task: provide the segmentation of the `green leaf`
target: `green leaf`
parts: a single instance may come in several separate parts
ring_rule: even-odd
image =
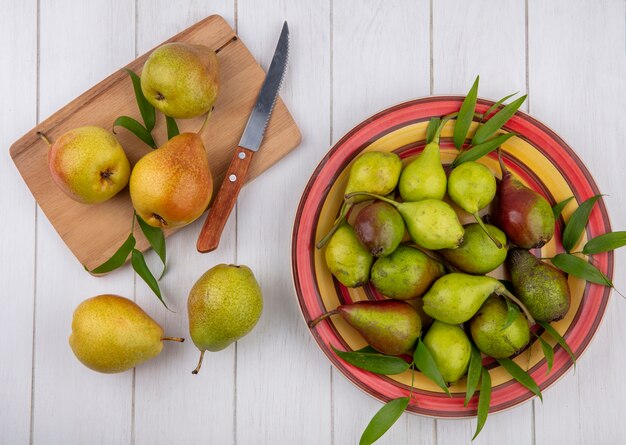
[[[571,254],[556,254],[551,260],[552,264],[559,269],[569,274],[593,283],[611,287],[613,286],[612,282],[600,271],[594,266],[586,260]]]
[[[365,429],[360,439],[359,445],[371,445],[386,433],[389,429],[399,418],[408,406],[409,402],[409,397],[402,397],[388,402],[375,414]]]
[[[555,219],[558,219],[566,205],[575,197],[572,196],[556,204],[552,207],[552,209]]]
[[[426,132],[426,142],[428,143],[432,142],[433,139],[435,135],[441,121],[441,119],[436,117],[434,117],[430,119]]]
[[[162,278],[166,270],[166,249],[165,238],[162,229],[158,227],[154,227],[148,224],[138,215],[135,216],[144,235],[153,249],[157,254],[161,260],[163,265],[163,269],[159,280]]]
[[[464,143],[469,129],[473,119],[476,105],[479,81],[479,76],[477,76],[472,86],[464,100],[461,106],[455,123],[454,132],[454,144],[456,148],[460,150]]]
[[[332,345],[330,345],[337,355],[345,361],[357,367],[377,374],[388,375],[400,374],[409,369],[410,364],[398,357],[384,355],[379,353],[348,352],[339,350]]]
[[[372,354],[380,354],[379,352],[369,345],[366,345],[366,346],[358,350],[354,351],[355,352],[365,353]]]
[[[163,305],[167,308],[167,306],[162,297],[160,289],[157,281],[149,269],[145,261],[143,253],[136,249],[132,249],[131,263],[133,268],[136,272],[144,281],[146,283],[159,299]]]
[[[115,134],[115,127],[120,126],[130,131],[136,136],[148,145],[154,149],[157,148],[153,138],[151,134],[139,122],[132,118],[127,116],[119,116],[115,121],[113,125],[113,131]]]
[[[516,304],[512,303],[508,298],[504,298],[507,306],[507,317],[504,326],[500,330],[504,330],[510,326],[517,318],[520,314],[520,311]]]
[[[136,101],[146,128],[149,133],[154,129],[156,119],[155,107],[151,105],[145,97],[141,88],[140,77],[136,73],[129,69],[125,69],[131,78],[135,94]]]
[[[507,358],[502,359],[497,359],[501,366],[503,366],[512,377],[536,395],[543,401],[541,392],[538,386],[532,377],[512,360]]]
[[[166,122],[167,128],[168,140],[171,139],[176,136],[180,134],[179,129],[175,120],[175,119],[169,116],[166,116]]]
[[[507,140],[516,135],[515,133],[507,133],[505,134],[499,135],[494,138],[480,144],[472,147],[458,155],[453,162],[453,166],[455,167],[465,162],[471,161],[475,161],[493,151],[503,144]]]
[[[510,98],[519,93],[515,92],[506,96],[499,100],[490,107],[483,115],[485,119],[489,117],[500,105]]]
[[[568,354],[573,362],[574,366],[576,366],[576,358],[574,354],[565,340],[558,332],[555,328],[550,325],[550,323],[542,321],[537,321],[537,323],[545,329],[550,335]]]
[[[106,273],[116,269],[123,265],[136,244],[136,241],[131,231],[131,233],[125,241],[115,253],[105,262],[99,266],[90,271],[91,273],[98,274]]]
[[[451,396],[447,386],[430,352],[424,343],[419,339],[414,354],[414,362],[416,367],[425,375],[434,382],[450,396]]]
[[[550,373],[553,366],[554,358],[554,351],[551,345],[548,343],[540,336],[535,335],[540,342],[542,350],[547,362],[548,368],[546,374],[547,375]]]
[[[475,392],[480,379],[482,368],[482,357],[480,352],[473,343],[471,346],[471,351],[469,367],[467,376],[466,391],[464,406],[467,406]]]
[[[573,249],[578,242],[588,222],[590,214],[595,203],[602,195],[596,195],[584,201],[574,212],[569,219],[562,235],[562,243],[565,250],[569,252]]]
[[[481,366],[481,386],[477,410],[477,424],[475,433],[472,439],[472,441],[478,436],[485,424],[488,416],[491,396],[491,379],[488,370]]]
[[[490,119],[478,128],[472,140],[472,145],[478,145],[484,142],[488,139],[504,126],[509,119],[514,115],[525,100],[527,96],[525,95],[505,106]]]
[[[611,232],[596,237],[588,241],[581,252],[588,255],[610,251],[626,245],[626,231],[620,231],[616,232]]]

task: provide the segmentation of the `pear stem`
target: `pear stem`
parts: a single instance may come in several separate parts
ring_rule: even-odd
[[[490,233],[479,215],[476,211],[473,215],[476,221],[487,235],[494,243],[499,250],[503,247],[501,243]]]
[[[510,174],[509,170],[508,169],[505,165],[501,155],[501,148],[499,147],[498,146],[497,151],[498,160],[501,170],[501,175],[503,180],[505,176],[505,175]]]
[[[214,107],[212,107],[207,113],[202,124],[202,125],[197,134],[199,135],[202,133],[205,128],[208,121],[211,116],[214,109]]]
[[[180,343],[184,342],[185,339],[184,338],[176,337],[165,337],[161,338],[161,341],[167,341],[180,342]]]
[[[316,248],[319,249],[323,248],[338,229],[343,222],[345,221],[347,214],[353,205],[353,203],[349,203],[344,201],[341,208],[339,217],[335,220],[334,224],[328,233],[316,244]]]
[[[314,328],[318,323],[331,316],[339,313],[339,311],[335,309],[322,315],[308,323],[309,328]]]
[[[499,286],[495,291],[496,294],[507,298],[516,304],[521,308],[525,315],[527,319],[530,326],[537,324],[534,319],[528,310],[522,302],[504,287],[502,284],[500,288]]]
[[[205,352],[205,350],[202,350],[200,354],[199,362],[198,362],[197,366],[192,372],[192,374],[197,375],[202,365],[203,359]]]
[[[353,192],[345,195],[346,200],[350,199],[355,196],[368,196],[378,200],[380,200],[387,203],[391,205],[395,208],[397,208],[399,204],[397,202],[382,196],[375,194],[367,192],[362,192],[358,191],[360,192]]]
[[[41,132],[37,132],[37,134],[41,140],[42,140],[49,146],[51,146],[52,145],[49,139],[47,138],[45,134]]]

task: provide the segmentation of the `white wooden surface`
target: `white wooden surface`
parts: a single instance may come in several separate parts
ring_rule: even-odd
[[[0,23],[0,98],[0,141],[5,150],[17,137],[96,82],[164,39],[212,13],[220,13],[232,24],[264,67],[268,65],[282,21],[288,19],[292,35],[290,69],[281,94],[303,131],[303,144],[243,191],[217,252],[206,255],[195,254],[197,223],[168,241],[169,271],[161,285],[176,313],[165,312],[146,287],[127,267],[104,278],[94,278],[84,272],[39,210],[6,154],[0,158],[0,206],[4,220],[0,238],[0,303],[0,444],[84,444],[88,443],[357,444],[360,433],[380,404],[355,388],[331,368],[302,323],[291,283],[290,248],[293,215],[308,177],[331,144],[367,116],[397,102],[429,94],[464,93],[477,73],[481,75],[481,97],[496,98],[515,90],[528,93],[527,110],[553,128],[569,142],[590,169],[606,198],[614,230],[626,230],[626,209],[622,202],[626,178],[625,133],[626,75],[624,1],[510,0],[350,1],[158,0],[4,0]],[[106,291],[136,299],[171,335],[187,335],[186,300],[188,289],[202,272],[220,262],[236,262],[252,266],[265,294],[265,311],[254,333],[222,352],[209,355],[199,376],[190,375],[198,356],[193,344],[167,345],[160,357],[132,372],[111,376],[95,374],[77,363],[67,344],[72,311],[81,300]],[[614,295],[604,321],[577,369],[545,393],[544,404],[534,401],[490,418],[477,443],[538,444],[626,444],[626,427],[621,406],[626,394],[626,302]],[[440,421],[406,414],[380,442],[390,444],[468,444],[476,421]],[[617,252],[615,284],[624,291],[624,252]]]

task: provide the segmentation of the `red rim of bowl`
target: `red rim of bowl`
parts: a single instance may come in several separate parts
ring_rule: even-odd
[[[306,186],[296,213],[292,238],[292,270],[295,289],[303,316],[307,322],[323,313],[324,305],[316,284],[314,263],[315,235],[320,212],[327,195],[338,174],[366,147],[384,135],[404,126],[428,120],[432,117],[445,115],[458,110],[464,96],[433,96],[414,100],[399,104],[382,111],[360,123],[339,140],[319,163]],[[518,111],[504,127],[505,131],[514,132],[546,157],[568,182],[579,202],[600,193],[590,173],[569,145],[551,129],[528,114]],[[384,402],[407,395],[407,387],[385,376],[376,375],[355,367],[339,359],[329,346],[329,342],[349,349],[335,329],[327,323],[320,323],[310,331],[320,347],[335,367],[358,387],[370,395]],[[601,322],[607,306],[611,289],[603,286],[587,283],[577,312],[564,337],[578,359],[591,341]],[[411,403],[406,410],[425,416],[448,418],[463,418],[476,416],[477,394],[467,406],[463,406],[464,394],[456,393],[451,399],[442,393],[422,390],[414,390],[420,405]],[[534,394],[512,379],[492,388],[490,413],[509,409],[531,399]],[[547,364],[544,358],[528,371],[543,391],[554,383],[572,367],[572,362],[564,349],[556,345],[553,369],[546,377]],[[605,203],[600,199],[592,213],[586,230],[588,239],[611,231],[610,223]],[[516,174],[521,175],[537,190],[550,197],[549,192],[538,177],[522,166],[514,164]],[[614,260],[613,252],[593,256],[596,266],[612,280]],[[479,98],[477,112],[485,112],[494,102]],[[563,227],[562,217],[557,225]],[[402,148],[397,152],[414,149]],[[336,285],[340,294],[341,286]]]

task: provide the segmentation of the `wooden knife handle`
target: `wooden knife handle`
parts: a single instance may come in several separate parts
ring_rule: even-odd
[[[202,253],[213,251],[218,247],[220,238],[225,225],[237,199],[237,197],[244,183],[254,152],[242,147],[237,147],[223,180],[219,190],[208,213],[207,217],[200,233],[197,243],[197,250]]]

